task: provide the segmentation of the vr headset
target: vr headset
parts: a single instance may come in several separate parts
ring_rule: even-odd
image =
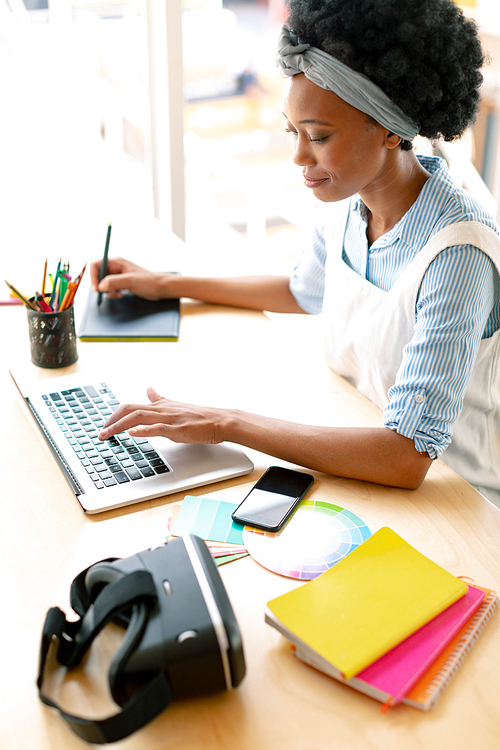
[[[71,623],[57,606],[48,610],[41,642],[38,684],[40,698],[47,705],[56,708],[78,736],[90,743],[102,744],[123,739],[150,721],[168,706],[171,700],[238,687],[245,674],[245,664],[240,632],[219,572],[205,543],[196,536],[188,535],[171,540],[158,548],[143,551],[125,559],[112,558],[96,563],[80,573],[72,582],[70,596],[71,607],[81,618]],[[57,661],[70,668],[78,665],[99,632],[112,620],[127,629],[109,669],[109,684],[112,697],[121,710],[110,717],[100,720],[86,719],[66,713],[44,693],[42,688],[44,668],[49,648],[54,636],[58,640]]]

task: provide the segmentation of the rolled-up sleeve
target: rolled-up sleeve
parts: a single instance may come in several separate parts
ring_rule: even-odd
[[[312,314],[318,314],[322,311],[325,281],[326,250],[323,230],[323,226],[315,226],[313,240],[310,246],[301,255],[292,273],[289,287],[298,305],[305,311]]]
[[[431,458],[438,458],[451,442],[454,423],[461,411],[465,394],[483,335],[494,304],[498,276],[489,257],[475,246],[449,247],[438,255],[425,274],[417,303],[415,332],[411,340],[404,348],[402,361],[394,384],[388,392],[389,402],[383,413],[385,426],[414,441],[417,451],[428,453]]]

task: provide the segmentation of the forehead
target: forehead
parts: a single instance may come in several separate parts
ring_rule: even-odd
[[[322,88],[308,79],[303,72],[294,76],[288,77],[285,82],[283,97],[283,112],[286,118],[295,124],[317,123],[327,125],[336,125],[340,122],[366,121],[366,115],[343,100],[333,92]]]

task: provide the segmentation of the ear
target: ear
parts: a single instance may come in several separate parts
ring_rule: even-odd
[[[396,148],[400,144],[403,139],[399,136],[392,132],[387,131],[385,142],[387,148],[392,149]]]

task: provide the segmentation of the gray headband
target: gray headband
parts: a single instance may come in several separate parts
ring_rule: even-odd
[[[298,44],[296,36],[287,26],[283,24],[279,41],[277,62],[283,77],[292,76],[303,72],[310,81],[324,89],[332,91],[347,103],[375,119],[380,124],[405,140],[412,141],[420,131],[417,124],[402,112],[380,88],[364,75],[353,70],[335,58],[321,50],[308,44]]]

